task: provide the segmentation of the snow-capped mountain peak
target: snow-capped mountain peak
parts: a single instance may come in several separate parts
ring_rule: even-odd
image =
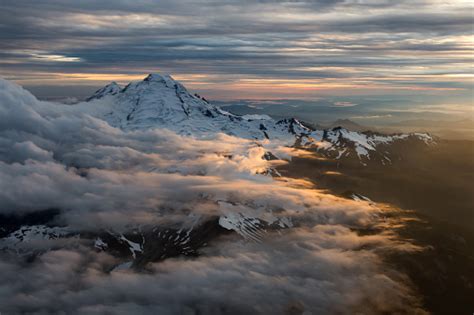
[[[187,90],[184,86],[169,75],[165,74],[151,73],[141,81],[133,82],[127,85],[122,91],[124,93],[139,92],[140,94],[144,93],[148,94],[152,94],[167,90],[180,95],[184,96],[188,96],[193,99],[199,99],[187,91]]]
[[[108,95],[115,95],[121,92],[122,88],[117,83],[113,81],[102,88],[96,91],[93,95],[89,97],[86,101],[91,101],[95,99],[100,99]]]
[[[320,152],[328,157],[336,159],[355,158],[361,162],[361,164],[366,165],[368,161],[373,160],[384,165],[392,163],[391,151],[394,144],[402,142],[406,143],[410,141],[423,145],[430,145],[435,143],[433,137],[428,134],[424,133],[394,134],[390,135],[381,134],[369,131],[361,132],[352,131],[342,127],[338,127],[321,131],[317,129],[308,135],[309,139],[305,139],[310,146],[314,146]]]
[[[144,80],[130,83],[118,93],[113,95],[110,105],[110,110],[101,117],[112,125],[127,130],[161,128],[171,129],[181,134],[193,134],[199,131],[217,131],[215,127],[209,125],[211,118],[221,117],[227,121],[230,114],[224,112],[200,98],[189,93],[185,87],[168,75],[150,74]],[[91,98],[92,101],[98,98]]]
[[[133,130],[162,128],[171,130],[182,135],[198,137],[219,133],[224,133],[229,135],[248,139],[277,141],[281,144],[291,146],[296,145],[308,148],[313,148],[326,156],[338,159],[349,157],[359,159],[363,165],[372,158],[379,160],[381,164],[391,163],[387,148],[391,143],[412,139],[427,144],[433,140],[428,134],[383,135],[371,132],[362,132],[350,131],[343,127],[317,130],[294,118],[288,118],[277,121],[266,115],[250,115],[238,116],[222,110],[196,94],[192,94],[181,84],[168,75],[154,73],[149,75],[141,81],[132,82],[122,89],[116,84],[112,83],[99,90],[89,99],[89,103],[101,102],[102,112],[98,114],[100,118],[106,121],[111,125],[126,130]],[[101,100],[105,95],[109,96],[105,102]],[[384,148],[380,153],[377,147]]]
[[[180,83],[174,80],[171,75],[167,74],[151,73],[142,81],[145,82],[154,82],[163,83],[168,87],[173,88],[175,84],[176,85],[179,84],[180,86]]]

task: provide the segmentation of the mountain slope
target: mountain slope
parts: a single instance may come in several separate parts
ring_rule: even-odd
[[[313,148],[329,157],[339,159],[352,157],[359,159],[361,164],[366,165],[369,160],[384,164],[390,164],[391,159],[389,147],[392,143],[410,141],[427,145],[435,143],[430,135],[418,133],[412,134],[383,135],[371,132],[360,132],[350,131],[344,128],[323,129],[317,130],[295,119],[284,119],[276,121],[265,115],[235,115],[225,111],[196,95],[189,93],[185,87],[168,75],[150,74],[142,81],[130,83],[118,92],[116,83],[112,83],[97,91],[88,101],[92,106],[103,106],[105,98],[108,105],[97,115],[113,126],[126,130],[131,130],[157,128],[165,128],[173,131],[181,135],[200,137],[221,132],[229,135],[248,139],[263,140],[267,139],[291,146],[295,145],[306,148]]]
[[[98,116],[113,126],[126,130],[131,130],[157,128],[165,128],[176,132],[181,135],[190,135],[199,137],[220,132],[239,137],[251,139],[263,139],[268,138],[288,141],[308,131],[307,129],[294,120],[283,120],[276,123],[267,117],[239,116],[224,111],[201,98],[188,92],[184,86],[167,75],[150,74],[143,81],[130,83],[118,93],[109,85],[96,92],[97,96],[88,100],[98,106],[102,98],[108,97],[109,110],[102,113]]]

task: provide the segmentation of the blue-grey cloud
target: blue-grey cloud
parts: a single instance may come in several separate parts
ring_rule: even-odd
[[[238,78],[270,78],[282,80],[313,80],[312,84],[332,83],[355,85],[362,81],[371,86],[399,88],[402,83],[434,89],[445,88],[471,89],[471,84],[458,71],[472,63],[472,45],[467,38],[472,32],[472,6],[466,2],[445,3],[434,0],[400,1],[361,1],[349,0],[327,1],[255,1],[237,0],[219,1],[211,0],[189,1],[76,1],[50,0],[38,2],[4,0],[0,5],[0,73],[5,77],[38,85],[47,74],[72,73],[136,75],[158,70],[178,74],[202,74],[215,76],[207,82],[232,84]]]

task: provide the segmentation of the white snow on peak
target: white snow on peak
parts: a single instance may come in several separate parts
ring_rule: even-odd
[[[131,241],[128,239],[122,234],[121,236],[120,234],[120,240],[121,240],[128,244],[130,252],[131,252],[133,258],[135,259],[136,257],[136,253],[142,253],[143,251],[142,245],[138,243]]]
[[[423,133],[416,133],[412,134],[414,135],[425,142],[427,144],[433,143],[434,139],[429,134]]]
[[[426,145],[434,142],[433,138],[428,134],[418,133],[405,134],[387,135],[377,134],[370,132],[360,132],[350,131],[342,127],[339,127],[323,131],[320,130],[312,131],[308,136],[310,140],[306,139],[303,143],[311,146],[311,143],[321,151],[336,152],[335,158],[339,159],[347,155],[347,150],[351,148],[355,151],[359,159],[370,159],[370,152],[377,152],[381,155],[383,164],[385,164],[384,160],[390,162],[390,158],[387,156],[388,152],[376,149],[381,145],[387,145],[400,140],[407,140],[411,138],[423,141]]]
[[[276,216],[270,211],[264,207],[257,209],[250,209],[242,204],[237,204],[237,205],[222,201],[218,202],[222,215],[219,219],[219,225],[226,229],[235,231],[236,232],[246,239],[258,242],[260,241],[266,232],[266,229],[271,227],[278,228],[287,228],[292,226],[292,222],[289,218]]]
[[[144,80],[130,83],[118,93],[106,98],[91,97],[89,102],[75,105],[84,112],[101,118],[113,126],[126,130],[163,128],[171,130],[181,135],[204,137],[210,134],[223,133],[241,138],[261,140],[268,139],[279,140],[292,145],[302,133],[307,133],[311,131],[294,119],[288,119],[277,121],[266,115],[256,115],[238,116],[225,111],[196,95],[189,93],[185,87],[168,75],[150,74]]]
[[[98,236],[94,242],[94,247],[98,249],[103,250],[107,248],[108,247],[107,243],[106,243],[99,237]]]
[[[427,144],[433,141],[430,135],[424,134],[396,135],[382,135],[367,132],[363,133],[351,131],[340,127],[328,130],[312,130],[296,119],[284,119],[277,121],[266,115],[247,115],[241,116],[232,114],[223,110],[197,95],[190,94],[185,87],[170,76],[154,73],[147,76],[144,80],[130,83],[123,89],[113,84],[106,86],[91,97],[88,102],[76,105],[76,108],[104,120],[113,126],[126,130],[132,130],[162,128],[171,130],[181,135],[191,136],[199,138],[218,133],[223,133],[241,138],[259,140],[269,140],[282,145],[291,146],[297,144],[304,147],[312,147],[325,152],[335,152],[336,158],[343,158],[350,155],[352,151],[360,159],[370,159],[371,152],[377,152],[378,145],[386,145],[396,141],[408,139],[413,137]],[[381,156],[383,160],[390,161],[389,157],[382,152]]]
[[[96,99],[100,99],[106,96],[111,95],[115,95],[119,93],[123,89],[115,82],[111,82],[111,83],[96,91],[92,96],[87,99],[87,101],[90,101]]]
[[[167,74],[151,73],[153,74],[149,74],[144,80],[144,81],[151,82],[161,82],[165,84],[166,86],[171,88],[174,87],[175,84],[180,84],[172,78],[171,75]]]
[[[360,194],[353,193],[351,196],[353,200],[357,201],[361,201],[368,202],[372,203],[372,200],[367,197]]]
[[[17,251],[23,251],[24,247],[27,251],[31,243],[36,244],[50,240],[57,239],[66,236],[70,232],[67,228],[63,227],[49,227],[45,225],[33,225],[31,226],[23,226],[8,235],[0,240],[0,249],[13,249]]]

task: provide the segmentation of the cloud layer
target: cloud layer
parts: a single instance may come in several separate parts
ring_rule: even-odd
[[[152,265],[149,273],[141,274],[124,271],[103,272],[114,263],[111,257],[83,250],[59,250],[45,253],[28,270],[8,261],[0,263],[1,277],[2,307],[5,312],[36,311],[47,313],[60,312],[86,314],[125,314],[130,313],[153,314],[177,314],[188,313],[217,314],[268,313],[279,314],[311,312],[316,313],[334,313],[361,312],[365,314],[378,314],[382,312],[423,313],[418,307],[418,302],[404,283],[403,277],[393,271],[387,271],[377,256],[370,250],[375,244],[383,242],[383,238],[358,236],[345,227],[327,225],[299,229],[260,243],[246,243],[236,240],[220,240],[220,246],[209,247],[199,259],[171,259],[159,264]]]
[[[253,141],[221,135],[212,135],[207,139],[184,137],[162,129],[128,132],[114,128],[85,112],[86,105],[64,105],[39,101],[18,86],[0,79],[0,214],[16,215],[54,208],[62,210],[56,222],[75,232],[93,232],[105,229],[121,232],[144,225],[169,226],[184,224],[194,216],[225,216],[239,213],[266,221],[284,218],[291,221],[292,228],[263,232],[260,242],[248,241],[235,234],[220,237],[203,249],[200,257],[171,259],[148,265],[145,274],[128,270],[110,270],[121,261],[109,255],[93,250],[86,242],[73,238],[32,245],[51,250],[41,253],[32,261],[15,254],[0,253],[0,311],[10,314],[29,312],[43,314],[57,313],[102,314],[153,313],[168,314],[201,312],[205,314],[272,313],[340,313],[421,312],[418,299],[405,276],[384,264],[381,258],[384,252],[396,250],[418,250],[414,246],[399,240],[392,228],[380,229],[389,222],[383,209],[367,202],[346,200],[315,189],[305,180],[275,179],[258,173],[282,161],[269,162],[261,158],[267,147],[276,153],[291,154],[291,150],[268,142],[259,145]],[[375,231],[372,235],[357,234],[361,228]]]
[[[90,1],[68,1],[50,0],[32,4],[28,1],[6,1],[1,3],[0,48],[2,75],[29,85],[52,85],[97,84],[112,80],[127,82],[141,74],[157,71],[169,72],[192,87],[214,98],[312,98],[317,95],[340,94],[414,93],[466,95],[472,87],[469,66],[472,62],[472,4],[468,1],[419,0],[415,1],[359,1],[351,0],[329,1],[179,1],[102,1],[98,3]]]

